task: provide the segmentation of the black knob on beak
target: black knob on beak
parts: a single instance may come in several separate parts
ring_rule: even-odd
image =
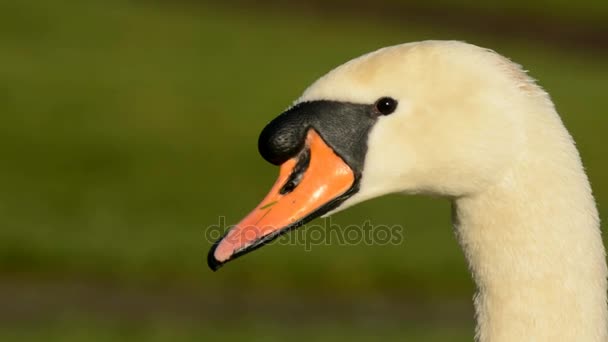
[[[297,155],[304,147],[307,132],[310,127],[308,121],[308,116],[304,115],[294,115],[293,109],[283,113],[273,120],[264,128],[259,137],[258,144],[259,152],[265,160],[275,165],[280,165],[289,159]]]
[[[272,164],[279,165],[296,156],[304,149],[308,132],[313,129],[318,133],[328,146],[347,163],[356,174],[360,176],[367,148],[368,134],[380,115],[373,104],[360,104],[332,101],[320,100],[318,101],[302,102],[292,107],[274,119],[264,128],[259,137],[258,144],[259,151],[263,158]]]

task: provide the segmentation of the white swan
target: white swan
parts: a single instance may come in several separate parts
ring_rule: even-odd
[[[208,260],[213,269],[320,215],[335,212],[367,199],[395,192],[444,196],[452,200],[454,226],[478,289],[474,301],[477,322],[476,341],[608,341],[608,314],[606,302],[607,270],[597,211],[588,181],[572,138],[564,127],[548,95],[516,65],[492,51],[460,42],[427,41],[385,48],[355,59],[335,69],[314,83],[291,108],[268,125],[260,135],[259,147],[264,158],[282,167],[279,179],[264,201],[211,249]]]

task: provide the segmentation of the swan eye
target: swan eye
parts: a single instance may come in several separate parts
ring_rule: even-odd
[[[375,106],[376,111],[383,115],[388,115],[394,112],[397,107],[398,103],[395,99],[388,97],[383,97],[376,101]]]

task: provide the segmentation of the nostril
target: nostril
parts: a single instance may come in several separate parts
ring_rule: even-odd
[[[296,185],[293,181],[289,181],[281,188],[280,193],[282,196],[291,192],[295,189]]]
[[[293,170],[285,184],[281,189],[280,192],[281,195],[285,195],[292,192],[300,183],[305,173],[309,166],[310,162],[310,150],[311,149],[307,148],[303,151],[302,151],[298,157],[298,160]]]

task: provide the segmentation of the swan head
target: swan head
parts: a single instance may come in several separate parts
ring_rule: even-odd
[[[295,103],[266,126],[260,136],[258,145],[261,154],[267,161],[280,166],[279,178],[266,197],[254,210],[214,245],[208,255],[208,264],[214,271],[226,262],[257,248],[286,232],[322,215],[328,215],[365,200],[391,193],[421,193],[451,197],[467,196],[482,191],[502,179],[518,156],[525,139],[523,131],[524,112],[539,98],[544,102],[545,95],[519,67],[494,52],[464,43],[456,42],[426,41],[384,48],[352,60],[336,68],[312,84]]]

